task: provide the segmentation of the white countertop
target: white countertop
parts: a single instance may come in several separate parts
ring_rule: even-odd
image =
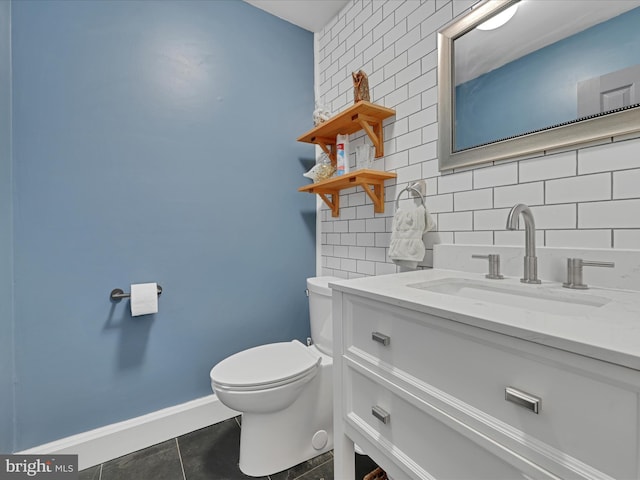
[[[502,280],[486,280],[482,274],[440,269],[431,269],[396,274],[376,276],[332,282],[330,286],[335,290],[354,294],[406,308],[438,316],[477,327],[635,369],[640,371],[640,292],[591,287],[587,290],[574,290],[563,288],[561,283],[544,282],[540,285],[529,285],[521,283],[518,278],[506,278]],[[605,298],[608,302],[584,314],[572,316],[541,312],[491,303],[481,300],[433,292],[407,286],[411,284],[452,278],[476,280],[507,288],[516,288],[580,298],[579,296]]]

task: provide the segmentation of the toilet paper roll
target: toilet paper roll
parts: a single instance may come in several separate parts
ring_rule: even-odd
[[[158,289],[156,283],[145,283],[143,284],[131,284],[130,297],[131,315],[134,316],[153,314],[158,312]]]

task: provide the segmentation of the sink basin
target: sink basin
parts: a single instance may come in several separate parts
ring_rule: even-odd
[[[410,287],[426,291],[506,306],[559,315],[584,315],[608,303],[609,299],[588,294],[566,292],[560,287],[554,287],[531,285],[524,286],[499,284],[497,280],[480,280],[457,278],[447,278],[438,280],[406,285]]]

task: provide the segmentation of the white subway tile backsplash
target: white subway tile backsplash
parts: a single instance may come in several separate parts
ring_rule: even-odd
[[[351,233],[365,232],[365,221],[366,220],[363,219],[359,220],[351,220],[348,222],[349,230],[347,230]]]
[[[567,229],[576,228],[576,204],[564,204],[560,205],[542,206],[530,207],[534,216],[536,229],[540,230],[547,229]],[[524,222],[520,221],[521,229],[524,225]]]
[[[348,233],[349,231],[349,221],[341,220],[333,222],[333,232],[338,233]]]
[[[413,29],[417,25],[428,18],[435,13],[435,2],[421,2],[420,6],[408,17],[408,28]],[[435,29],[430,31],[435,32]]]
[[[404,86],[397,88],[390,93],[386,95],[383,102],[385,106],[389,106],[389,108],[396,108],[400,105],[404,103],[408,98],[408,85],[404,85]],[[396,115],[397,119],[403,118]]]
[[[348,258],[349,256],[349,248],[351,247],[339,245],[335,245],[334,248],[334,255],[332,256],[339,257]]]
[[[474,230],[506,230],[506,222],[509,211],[509,209],[491,209],[489,210],[476,210],[473,212],[474,220]]]
[[[438,178],[438,193],[440,194],[460,191],[471,190],[472,186],[472,173],[470,170],[469,172],[455,173],[448,175],[443,175]]]
[[[421,2],[416,0],[408,0],[410,1],[399,2],[395,2],[400,4],[397,9],[396,14],[396,20],[399,18],[411,18],[411,17],[419,6],[420,6]]]
[[[375,246],[375,234],[373,233],[357,233],[357,245],[364,246]]]
[[[357,271],[357,260],[354,259],[342,258],[340,260],[340,269],[348,271],[353,272]]]
[[[365,259],[371,261],[378,262],[382,262],[386,261],[386,248],[380,247],[366,247],[365,252]]]
[[[519,164],[519,182],[529,182],[548,179],[572,176],[577,174],[577,153],[574,151],[559,154],[522,160]]]
[[[352,246],[358,245],[357,244],[357,234],[355,233],[341,233],[340,236],[340,241],[339,241],[341,245]]]
[[[423,163],[423,177],[427,177],[436,176],[438,173],[437,148],[437,144],[434,140],[433,142],[425,143],[409,150],[409,164]],[[431,175],[425,175],[426,172],[431,172]],[[424,131],[423,133],[423,141],[424,139]],[[427,163],[427,168],[424,167]]]
[[[403,36],[397,39],[395,43],[395,49],[397,54],[408,51],[411,47],[417,44],[421,39],[421,31],[419,26],[416,26],[410,30]],[[405,2],[408,4],[414,2]]]
[[[613,199],[619,199],[636,198],[640,197],[640,169],[636,169],[632,170],[626,170],[613,173]]]
[[[438,229],[441,231],[467,231],[473,229],[473,212],[456,212],[454,213],[442,213],[438,214]]]
[[[525,183],[511,186],[497,187],[494,190],[494,208],[511,207],[519,203],[523,203],[530,206],[536,205],[540,205],[544,203],[544,186],[543,182],[534,182],[530,183]]]
[[[409,118],[409,129],[413,130],[424,127],[428,125],[433,125],[436,127],[434,132],[436,136],[432,139],[437,140],[437,126],[435,122],[437,122],[437,110],[435,106],[430,107],[422,110],[417,111],[417,113],[413,113]],[[413,97],[419,100],[420,97]]]
[[[397,177],[397,184],[405,184],[409,182],[413,182],[421,179],[421,167],[419,164],[411,165],[405,167],[396,169]]]
[[[544,245],[554,247],[572,247],[595,248],[608,248],[612,247],[612,232],[608,229],[601,229],[597,230],[547,230]]]
[[[454,233],[454,242],[457,244],[468,244],[489,245],[493,245],[493,232],[487,231],[477,231],[469,232],[459,231]]]
[[[423,35],[420,41],[413,46],[410,47],[407,52],[408,54],[408,61],[411,63],[424,57],[428,55],[436,55],[437,59],[437,50],[436,37],[434,33],[425,37]],[[436,62],[432,68],[435,68],[437,65],[437,60]]]
[[[365,259],[366,257],[366,248],[364,247],[363,247],[352,246],[348,247],[348,253],[347,257],[349,258],[356,259]]]
[[[431,141],[433,148],[432,156],[427,158],[435,158],[437,155],[437,149],[438,131],[438,127],[437,123],[432,123],[422,128],[422,136],[424,144],[428,146]]]
[[[454,193],[454,207],[455,211],[473,210],[484,209],[489,209],[493,207],[493,189],[483,189],[481,190],[477,190]]]
[[[426,18],[420,25],[423,36],[424,36],[425,32],[436,32],[442,27],[453,19],[452,7],[450,3],[449,4],[438,10],[432,15]]]
[[[603,174],[586,175],[546,181],[546,204],[574,202],[595,201],[609,199],[611,198],[611,176],[608,172]]]
[[[427,209],[430,213],[435,213],[454,212],[454,194],[441,194],[443,195],[428,196],[425,200],[426,205]]]
[[[451,232],[442,232],[435,230],[437,231],[429,231],[423,235],[423,239],[426,249],[432,249],[434,245],[442,243],[453,243],[454,241],[453,237],[455,233]]]
[[[640,139],[635,139],[611,144],[582,149],[578,151],[578,173],[582,175],[590,173],[635,168],[640,168]]]
[[[338,233],[330,233],[328,234],[327,235],[327,240],[326,240],[328,244],[339,245],[340,243],[340,234]]]
[[[617,230],[613,230],[613,247],[617,249],[640,249],[640,230]]]
[[[497,186],[516,184],[518,180],[518,171],[517,162],[480,168],[473,170],[473,185],[475,189]]]
[[[386,218],[372,218],[366,219],[365,228],[365,232],[382,232],[386,231]]]
[[[522,247],[524,253],[525,241],[525,230],[517,230],[513,231],[505,230],[503,231],[496,231],[494,234],[494,245],[514,245]],[[535,237],[537,246],[544,246],[544,232],[537,230]]]
[[[399,71],[395,74],[396,88],[398,88],[404,85],[407,85],[412,81],[421,76],[422,73],[421,68],[421,64],[418,60],[412,63],[409,63],[407,67]]]
[[[375,275],[379,275],[392,274],[397,273],[397,267],[395,264],[389,263],[384,263],[376,262],[376,266]]]
[[[480,0],[456,0],[453,4],[453,13],[454,17],[455,17],[465,12],[470,9],[475,4]]]
[[[408,150],[417,146],[421,145],[422,141],[422,130],[413,130],[406,134],[396,138],[396,147],[397,151],[401,151]],[[407,163],[408,161],[408,151],[407,153]]]
[[[375,273],[375,262],[368,261],[364,260],[357,260],[356,269],[357,273],[363,274],[366,275],[374,275]]]
[[[384,162],[385,169],[391,171],[396,170],[400,168],[409,164],[409,154],[407,150],[389,155],[385,155]]]
[[[341,265],[340,258],[332,257],[324,257],[325,259],[324,266],[328,268],[336,269],[340,269]]]
[[[619,200],[604,202],[595,202],[580,204],[578,207],[578,228],[584,229],[593,228],[640,228],[640,199],[633,199],[631,200]]]
[[[407,22],[403,19],[387,32],[383,37],[383,43],[385,48],[387,48],[395,43],[399,39],[406,35],[407,31]],[[395,53],[398,54],[398,52]]]
[[[515,245],[524,251],[524,230],[506,231],[506,219],[510,208],[517,203],[530,204],[536,224],[536,243],[554,248],[640,249],[640,149],[640,134],[628,135],[532,155],[443,172],[438,168],[437,77],[437,29],[474,5],[477,0],[352,0],[317,36],[320,45],[316,60],[320,100],[335,114],[353,104],[352,72],[362,68],[368,74],[372,102],[396,109],[396,115],[384,120],[385,156],[374,161],[374,169],[397,172],[397,179],[385,182],[385,213],[374,213],[371,200],[360,187],[343,190],[340,195],[340,217],[333,217],[324,202],[320,207],[320,272],[344,278],[395,273],[401,270],[388,257],[396,195],[408,182],[425,179],[427,187],[426,205],[436,223],[436,228],[422,236],[427,251],[420,266],[432,266],[434,246],[445,243],[487,246]],[[351,135],[352,146],[371,142],[363,131]],[[350,164],[355,164],[355,155],[350,154]]]

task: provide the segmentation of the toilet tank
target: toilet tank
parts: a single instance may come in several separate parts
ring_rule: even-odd
[[[328,276],[322,277],[307,278],[307,285],[309,304],[311,336],[314,344],[321,352],[327,355],[332,355],[332,292],[328,285],[329,282],[341,280],[340,278]]]

